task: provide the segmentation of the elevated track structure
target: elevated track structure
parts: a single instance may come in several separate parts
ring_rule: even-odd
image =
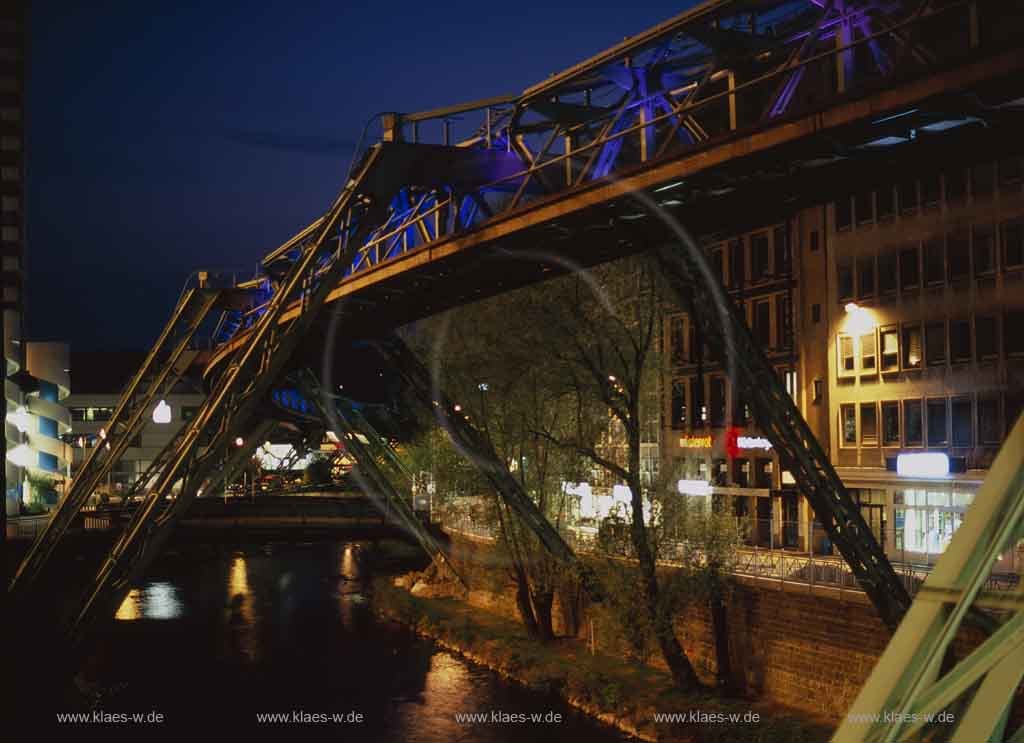
[[[709,0],[521,92],[426,112],[381,114],[369,123],[340,192],[324,215],[264,257],[256,278],[214,291],[198,285],[187,309],[180,307],[123,400],[107,435],[112,448],[90,456],[12,582],[14,595],[27,594],[100,472],[111,465],[138,422],[127,401],[173,373],[173,357],[193,313],[221,307],[205,377],[210,392],[205,403],[134,488],[143,499],[76,607],[70,633],[80,638],[92,618],[110,616],[200,490],[211,489],[250,454],[266,418],[322,422],[327,410],[319,403],[282,404],[299,375],[310,373],[322,389],[324,338],[330,332],[343,341],[386,339],[378,347],[423,405],[433,401],[392,330],[412,320],[555,275],[569,265],[588,266],[651,250],[683,308],[727,307],[727,312],[695,312],[704,334],[752,391],[756,419],[787,464],[825,529],[887,625],[894,630],[912,602],[823,451],[699,251],[683,242],[673,223],[698,236],[745,228],[879,178],[880,165],[898,160],[932,167],[999,147],[1019,147],[1024,76],[1024,8],[1001,0]],[[551,553],[571,563],[573,551],[533,513],[526,495],[495,485],[502,497],[533,526]],[[483,456],[471,426],[460,423],[462,443]],[[336,343],[335,367],[344,368],[344,343]],[[542,251],[551,260],[522,259]]]

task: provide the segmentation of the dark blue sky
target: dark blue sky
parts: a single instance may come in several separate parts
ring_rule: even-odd
[[[324,211],[336,194],[354,142],[367,118],[381,110],[413,111],[518,91],[694,4],[691,0],[603,8],[584,2],[461,3],[345,3],[301,0],[285,3],[175,2],[155,12],[151,3],[34,1],[32,6],[28,125],[28,337],[71,342],[76,350],[147,347],[162,327],[186,277],[196,268],[253,270],[257,259]]]

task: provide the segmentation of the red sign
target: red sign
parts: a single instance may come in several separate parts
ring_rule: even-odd
[[[739,444],[738,446],[739,430],[735,426],[727,428],[725,435],[725,449],[729,459],[735,459],[739,454]]]

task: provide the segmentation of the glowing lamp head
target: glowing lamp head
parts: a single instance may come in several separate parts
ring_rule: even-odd
[[[859,305],[854,302],[850,302],[845,305],[845,311],[849,314],[853,314],[859,310]]]
[[[160,400],[154,410],[152,416],[153,422],[157,424],[166,424],[171,422],[172,413],[170,407],[165,400]]]
[[[235,443],[236,447],[240,447],[244,445],[244,441],[242,437],[238,437],[235,439]]]

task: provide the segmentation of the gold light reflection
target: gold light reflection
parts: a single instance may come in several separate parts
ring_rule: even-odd
[[[133,588],[128,593],[116,613],[115,617],[117,620],[132,621],[140,619],[142,615],[141,608],[142,597],[139,589]]]
[[[344,550],[342,558],[341,573],[345,578],[354,578],[358,576],[353,550],[351,545],[347,545]]]
[[[229,598],[239,595],[248,596],[250,592],[247,567],[244,557],[239,555],[234,558],[231,566],[229,580]]]
[[[454,655],[446,652],[437,652],[431,659],[431,667],[425,679],[424,690],[424,701],[427,707],[431,706],[432,696],[436,702],[441,702],[435,697],[441,697],[448,695],[460,689],[465,689],[466,679],[468,672],[466,665]]]

